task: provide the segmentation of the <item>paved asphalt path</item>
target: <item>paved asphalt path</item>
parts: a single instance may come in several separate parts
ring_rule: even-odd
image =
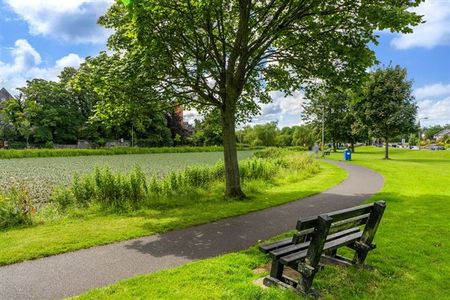
[[[297,201],[236,217],[221,220],[216,222],[112,244],[15,264],[0,268],[0,299],[58,299],[79,294],[90,289],[111,284],[119,280],[140,274],[149,273],[178,266],[193,261],[245,249],[258,242],[294,228],[298,218],[350,207],[359,204],[373,194],[380,190],[383,185],[383,178],[373,171],[347,163],[330,161],[346,170],[349,175],[344,182],[320,194]]]

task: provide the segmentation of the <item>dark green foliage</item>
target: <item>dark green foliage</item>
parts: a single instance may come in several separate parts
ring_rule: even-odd
[[[307,149],[308,148],[313,146],[315,141],[319,139],[316,129],[312,126],[308,125],[295,126],[291,127],[285,127],[279,130],[276,123],[272,122],[267,124],[261,125],[247,126],[237,132],[237,139],[240,144],[254,146],[264,146],[268,147],[275,146],[280,146],[284,147],[289,146],[299,146]]]
[[[140,207],[142,203],[146,198],[148,194],[148,190],[145,175],[137,166],[132,171],[125,175],[121,174],[113,174],[109,168],[96,168],[92,174],[84,177],[75,176],[72,185],[67,189],[56,194],[55,201],[57,201],[61,208],[66,209],[71,203],[72,198],[77,206],[86,206],[93,202],[99,203],[102,207],[117,210],[122,210],[136,208]]]
[[[252,127],[251,126],[247,126],[237,135],[241,138],[240,142],[246,144],[254,146],[276,146],[278,141],[277,140],[277,135],[280,133],[277,127],[277,123],[272,122],[262,125],[256,125]]]
[[[29,191],[26,189],[25,185],[21,184],[16,187],[12,187],[9,192],[4,195],[0,195],[0,230],[5,229],[11,227],[22,225],[30,225],[32,222],[32,214],[34,213],[34,209],[30,195]]]
[[[213,111],[207,114],[203,120],[195,120],[194,131],[192,135],[189,139],[192,144],[197,146],[201,146],[222,145],[222,130],[220,116],[217,110],[213,110]]]
[[[322,121],[325,129],[325,144],[331,143],[335,151],[337,143],[349,143],[353,145],[358,141],[364,141],[368,138],[364,135],[366,128],[363,122],[357,122],[357,112],[355,105],[359,98],[359,94],[356,87],[354,90],[334,87],[321,84],[318,88],[310,90],[307,94],[308,101],[304,106],[304,118],[314,129],[316,141],[321,140],[320,134],[322,129]]]
[[[286,149],[273,147],[269,147],[271,148],[266,148],[266,149],[255,152],[254,156],[258,158],[273,158],[280,157],[281,155],[286,153]]]
[[[412,81],[407,79],[407,70],[396,65],[396,67],[389,67],[385,69],[378,69],[372,73],[367,84],[365,95],[360,100],[357,105],[359,113],[358,116],[364,124],[366,124],[370,132],[371,136],[376,137],[383,138],[386,146],[385,158],[388,159],[388,149],[389,141],[394,137],[401,134],[407,134],[416,132],[416,125],[417,107],[412,90]]]

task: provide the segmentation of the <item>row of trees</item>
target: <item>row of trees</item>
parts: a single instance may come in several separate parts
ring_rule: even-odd
[[[265,124],[252,126],[247,126],[237,132],[237,139],[239,143],[255,146],[301,146],[307,148],[312,147],[320,138],[320,133],[317,129],[310,125],[306,125],[278,128],[275,122]]]
[[[135,81],[121,77],[118,69],[123,68],[123,63],[118,55],[109,56],[105,53],[101,53],[98,57],[88,59],[81,65],[79,69],[69,68],[64,69],[59,76],[59,82],[36,79],[27,82],[25,87],[19,88],[20,96],[4,101],[0,111],[0,138],[4,140],[36,144],[50,146],[54,143],[61,144],[73,144],[80,140],[89,140],[101,146],[108,140],[122,138],[137,141],[144,146],[169,146],[175,143],[182,143],[187,133],[183,126],[180,117],[171,106],[155,106],[145,99],[150,96],[141,90],[133,89],[129,86]],[[114,109],[104,109],[109,107],[114,107]]]
[[[410,134],[417,132],[416,118],[417,114],[417,106],[412,91],[412,81],[408,80],[406,68],[397,67],[380,68],[369,74],[367,80],[361,85],[350,88],[341,88],[324,84],[310,90],[306,96],[310,99],[304,107],[305,112],[304,119],[316,128],[320,127],[323,121],[328,139],[335,149],[338,142],[349,142],[352,146],[358,141],[368,142],[371,138],[381,138],[385,144],[385,158],[389,159],[389,143],[395,139],[403,138],[407,140]]]
[[[369,74],[364,84],[351,88],[341,88],[324,84],[319,84],[308,90],[307,96],[308,100],[304,106],[303,119],[306,125],[279,128],[275,122],[252,126],[246,126],[236,133],[238,143],[254,146],[301,146],[308,148],[321,140],[322,123],[324,125],[325,143],[332,145],[335,152],[338,144],[350,144],[353,149],[356,142],[370,143],[374,140],[383,140],[386,147],[385,158],[389,157],[388,147],[390,142],[397,142],[404,139],[412,144],[418,144],[417,135],[418,128],[416,122],[417,108],[412,92],[412,82],[407,79],[406,69],[396,66],[397,67],[380,68]],[[202,122],[198,122],[197,130],[194,136],[203,136],[205,144],[221,144],[221,128],[219,122],[210,116]],[[443,129],[441,126],[433,126],[426,131],[426,135],[433,135]]]

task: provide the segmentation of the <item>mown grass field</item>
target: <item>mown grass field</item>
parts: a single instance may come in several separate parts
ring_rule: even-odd
[[[351,268],[328,267],[317,275],[314,285],[322,294],[324,299],[449,299],[450,271],[450,151],[414,151],[398,149],[391,150],[391,160],[382,160],[384,149],[372,148],[359,148],[353,156],[353,163],[373,169],[382,174],[385,180],[385,186],[381,192],[367,201],[384,199],[387,203],[387,208],[375,240],[378,247],[368,255],[367,263],[375,270],[363,270]],[[137,277],[117,283],[108,287],[94,290],[78,297],[82,299],[303,299],[292,292],[275,289],[262,289],[251,282],[267,273],[255,273],[253,269],[263,266],[269,260],[254,247],[248,250],[196,262],[174,269]],[[332,159],[342,159],[342,153],[330,155]]]
[[[58,157],[21,158],[5,159],[0,159],[0,192],[4,192],[8,190],[13,186],[24,184],[29,190],[33,198],[37,202],[44,202],[50,195],[55,186],[60,185],[66,185],[70,183],[75,173],[82,175],[89,173],[97,166],[99,167],[108,166],[115,172],[128,172],[135,166],[140,166],[145,175],[149,176],[154,175],[162,176],[173,170],[180,170],[190,165],[211,165],[223,158],[223,152],[190,152],[188,153],[167,153],[145,154],[104,155],[86,156]],[[239,159],[244,159],[250,157],[255,151],[238,151]]]
[[[244,181],[244,189],[249,198],[245,200],[228,199],[224,197],[224,183],[220,181],[211,181],[207,187],[191,188],[185,193],[167,195],[160,199],[148,199],[149,203],[133,210],[117,211],[102,208],[97,202],[93,202],[86,206],[75,206],[65,213],[61,215],[54,205],[55,210],[49,210],[43,223],[35,222],[33,226],[10,228],[0,232],[0,265],[9,264],[28,259],[36,258],[142,236],[213,221],[223,218],[242,214],[287,202],[318,193],[342,181],[347,176],[344,171],[334,166],[324,163],[319,166],[314,160],[301,153],[293,153],[295,159],[306,162],[312,169],[295,169],[295,173],[284,176],[273,174],[274,178],[269,180],[257,179],[249,179]]]

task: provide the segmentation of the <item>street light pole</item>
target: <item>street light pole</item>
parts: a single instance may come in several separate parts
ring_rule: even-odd
[[[419,118],[418,123],[418,150],[420,150],[421,134],[421,129],[420,120],[427,120],[428,118],[429,117],[425,117],[423,118]]]
[[[326,107],[322,106],[322,157],[324,157],[325,156],[324,151],[324,139],[325,139],[324,135],[325,119],[324,121],[325,117],[325,108]]]

